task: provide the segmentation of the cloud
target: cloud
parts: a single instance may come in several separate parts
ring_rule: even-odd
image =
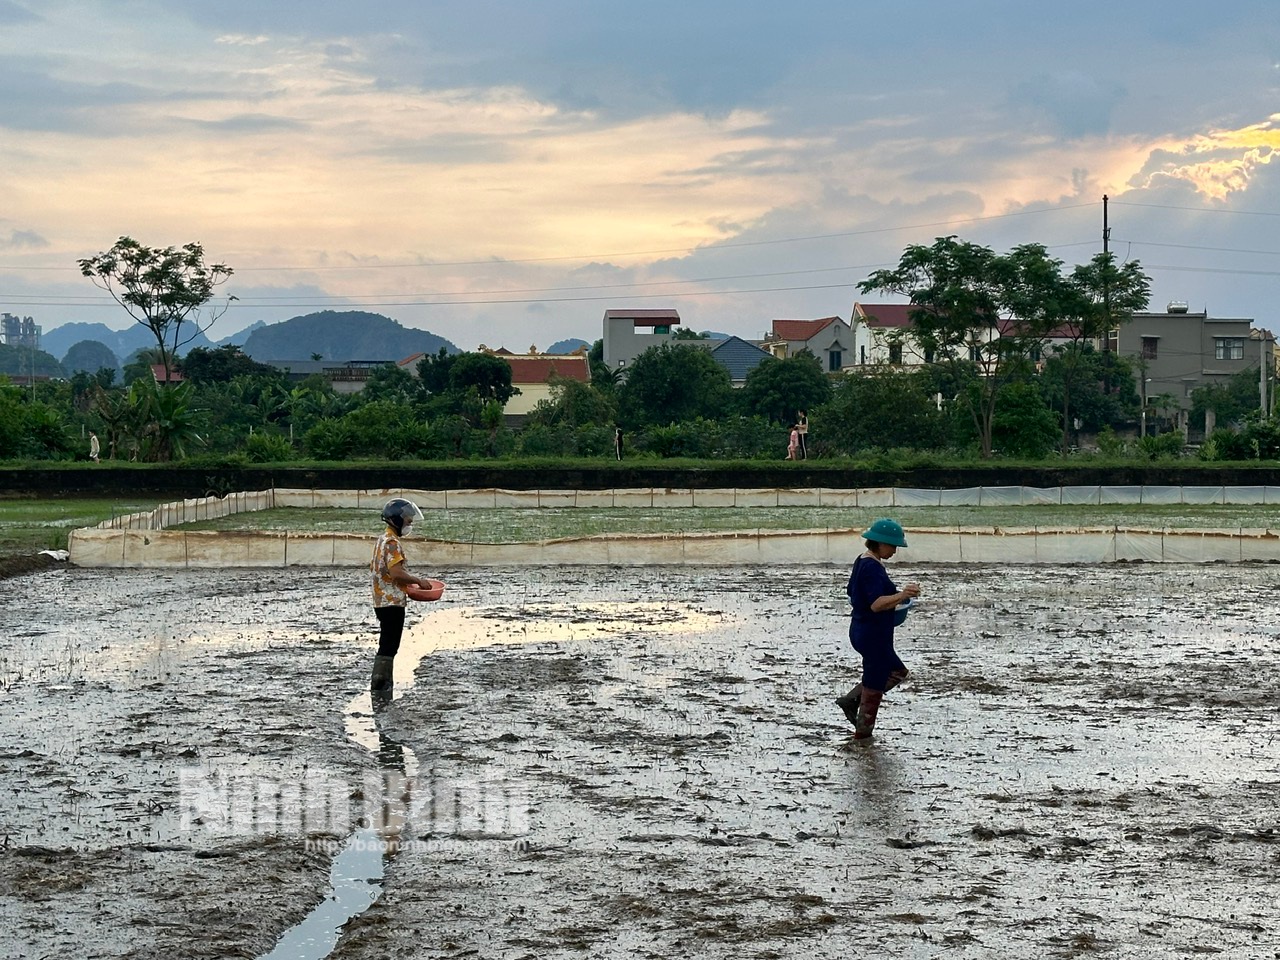
[[[1018,83],[1010,98],[1015,107],[1029,108],[1029,112],[1049,121],[1051,131],[1073,138],[1102,134],[1108,132],[1112,113],[1125,95],[1124,87],[1113,82],[1104,82],[1095,77],[1076,71],[1066,71],[1053,74],[1040,74]]]
[[[34,231],[28,230],[13,230],[8,238],[0,237],[0,247],[19,249],[37,249],[46,247],[50,245],[48,240]]]
[[[0,0],[0,25],[11,25],[28,23],[38,21],[39,17],[26,8],[9,0]]]
[[[1273,161],[1280,151],[1280,113],[1264,122],[1250,125],[1237,130],[1219,130],[1195,137],[1180,145],[1162,147],[1153,151],[1145,164],[1129,181],[1130,186],[1142,188],[1157,186],[1163,182],[1180,182],[1189,185],[1196,193],[1214,200],[1223,200],[1233,194],[1246,191],[1262,169]]]

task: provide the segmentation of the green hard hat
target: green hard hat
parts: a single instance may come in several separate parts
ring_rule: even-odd
[[[863,538],[870,541],[902,547],[907,547],[905,534],[901,525],[892,519],[884,518],[875,521],[868,530],[864,532]]]

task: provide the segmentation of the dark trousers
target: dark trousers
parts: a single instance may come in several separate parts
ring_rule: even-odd
[[[905,665],[897,655],[891,639],[887,641],[853,641],[854,649],[862,656],[863,662],[862,684],[866,688],[877,691],[884,691],[889,680],[890,674],[900,671],[906,671]]]
[[[380,625],[379,647],[377,652],[378,656],[394,657],[398,651],[401,641],[406,612],[404,606],[375,607],[375,613]]]

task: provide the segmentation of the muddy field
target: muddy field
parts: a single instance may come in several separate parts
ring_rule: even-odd
[[[45,572],[0,581],[0,957],[778,957],[1280,957],[1280,591],[1273,566],[925,567],[900,561],[894,574],[923,582],[925,600],[899,631],[899,650],[914,676],[887,697],[873,744],[856,743],[832,699],[854,681],[842,570],[822,568],[594,568],[437,571],[450,585],[444,601],[413,607],[393,701],[374,710],[364,691],[374,644],[364,578],[357,571]],[[338,922],[353,913],[334,949],[289,930],[324,902]],[[332,861],[354,855],[353,880],[330,895]]]

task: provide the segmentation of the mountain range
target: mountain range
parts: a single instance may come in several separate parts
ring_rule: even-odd
[[[416,353],[437,353],[442,347],[449,353],[460,352],[452,342],[429,332],[406,327],[386,316],[360,311],[323,311],[269,324],[260,321],[215,342],[201,332],[178,350],[180,356],[196,347],[211,348],[232,344],[239,346],[245,354],[261,362],[310,359],[317,353],[322,359],[340,362],[351,360],[399,360]],[[115,353],[119,366],[127,362],[137,350],[155,348],[155,338],[141,323],[122,330],[113,330],[100,323],[71,322],[51,330],[41,336],[41,351],[61,361],[72,347],[84,341],[97,341]]]

